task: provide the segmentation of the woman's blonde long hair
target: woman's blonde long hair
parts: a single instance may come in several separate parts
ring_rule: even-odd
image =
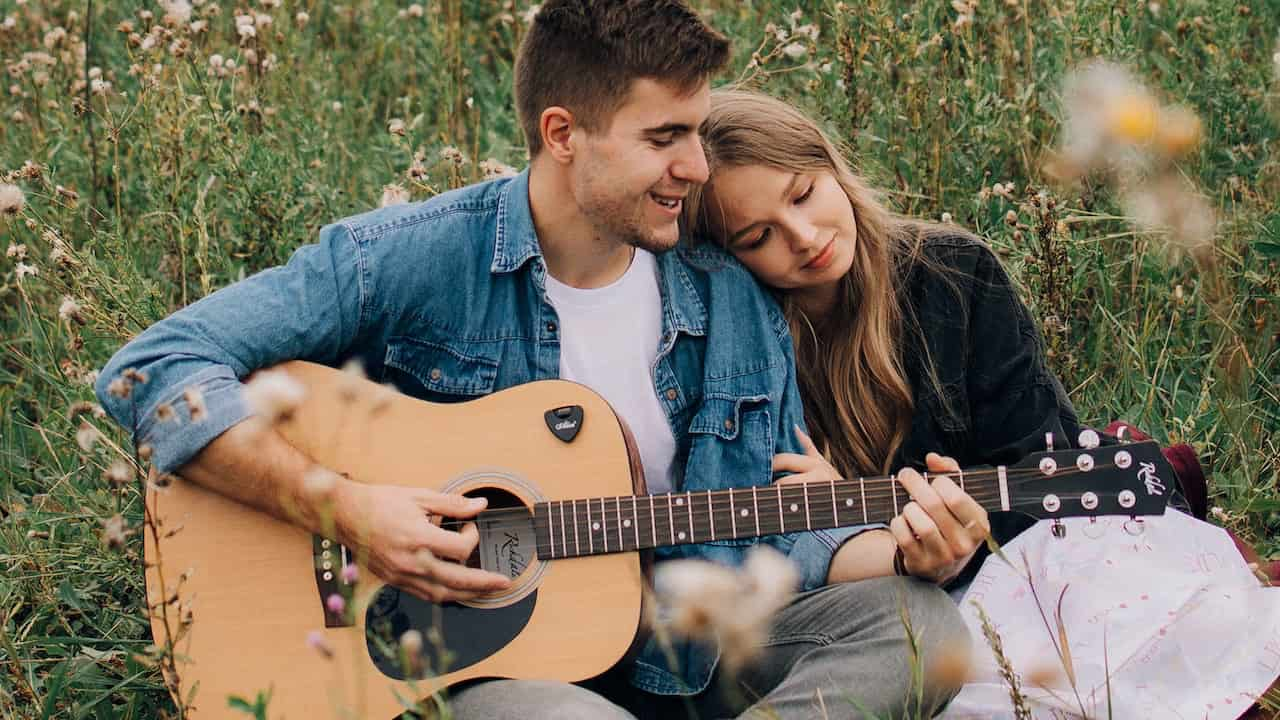
[[[779,296],[795,342],[798,382],[811,435],[839,471],[847,477],[886,472],[910,427],[914,394],[905,374],[901,350],[904,326],[916,327],[915,317],[904,317],[903,303],[898,293],[905,268],[916,262],[928,262],[921,253],[922,240],[940,229],[888,212],[815,122],[783,101],[761,93],[721,88],[712,92],[711,111],[701,130],[712,181],[690,194],[685,203],[685,222],[695,238],[707,238],[723,243],[727,233],[715,195],[714,173],[728,167],[761,165],[789,172],[812,173],[830,172],[843,189],[852,206],[857,232],[854,262],[842,281],[837,305],[829,316],[818,321],[807,317],[785,291]],[[929,359],[924,359],[928,375],[936,382]]]

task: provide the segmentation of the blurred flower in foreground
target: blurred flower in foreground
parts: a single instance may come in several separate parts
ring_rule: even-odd
[[[1064,179],[1072,179],[1098,169],[1106,169],[1128,172],[1184,156],[1199,144],[1201,129],[1199,118],[1189,109],[1179,106],[1163,106],[1153,94],[1126,69],[1105,61],[1094,61],[1070,73],[1063,83],[1063,126],[1059,156],[1051,171]]]
[[[675,560],[664,563],[656,570],[655,587],[666,612],[662,618],[668,630],[676,635],[691,638],[714,638],[719,641],[726,670],[732,674],[759,652],[773,616],[791,600],[798,583],[798,572],[782,554],[765,545],[758,545],[751,550],[741,568],[735,569],[700,560]]]
[[[0,215],[15,215],[21,211],[25,205],[26,201],[25,196],[21,188],[16,185],[8,183],[0,183]]]
[[[1212,262],[1211,248],[1216,229],[1216,217],[1212,206],[1177,169],[1175,163],[1199,147],[1203,132],[1200,118],[1188,107],[1164,104],[1124,67],[1097,59],[1070,73],[1064,82],[1061,146],[1045,170],[1062,181],[1072,181],[1099,170],[1122,198],[1127,215],[1144,231],[1164,233],[1175,250],[1188,252],[1200,263]]]
[[[305,397],[305,387],[282,370],[269,370],[256,373],[251,381],[244,386],[245,399],[254,412],[273,424],[280,421],[289,419]]]

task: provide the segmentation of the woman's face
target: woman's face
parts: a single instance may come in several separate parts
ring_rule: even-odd
[[[760,281],[776,288],[794,290],[794,294],[833,299],[840,278],[848,272],[853,262],[857,231],[852,206],[843,189],[830,172],[798,173],[754,164],[717,170],[711,180],[711,203],[719,209],[726,246]]]

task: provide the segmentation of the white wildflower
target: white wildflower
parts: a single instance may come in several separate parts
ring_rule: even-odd
[[[397,183],[384,185],[380,203],[380,207],[386,207],[410,202],[410,194],[405,188]]]
[[[34,266],[20,262],[15,265],[16,280],[20,283],[27,277],[38,275],[38,269]]]
[[[21,261],[25,259],[27,254],[27,246],[24,244],[16,244],[10,243],[6,251],[6,257],[16,259],[17,261]]]
[[[306,11],[298,11],[294,17],[295,23],[298,28],[303,28],[308,24],[310,17]]]
[[[715,637],[719,641],[726,667],[732,671],[751,659],[763,642],[773,615],[790,601],[798,582],[798,573],[789,560],[768,546],[760,545],[750,551],[742,567],[736,570],[705,561],[689,560],[670,561],[658,567],[655,586],[669,613],[669,629],[675,634],[687,637]]]
[[[117,458],[104,472],[103,477],[116,487],[121,487],[131,482],[134,477],[134,473],[132,468],[129,463],[122,459]]]
[[[265,370],[257,373],[245,386],[244,390],[246,402],[254,412],[269,422],[274,423],[289,419],[305,397],[306,391],[304,386],[285,372],[280,370]]]
[[[165,24],[174,25],[186,24],[190,21],[193,9],[192,6],[188,0],[161,0],[160,4],[165,13],[164,20]]]
[[[8,183],[0,183],[0,215],[11,216],[21,212],[25,205],[26,201],[25,194],[19,186]]]
[[[76,433],[76,440],[78,445],[82,451],[87,452],[91,451],[100,437],[100,432],[92,425],[86,421],[82,421]]]
[[[112,83],[101,79],[93,79],[90,84],[91,92],[95,95],[106,95],[110,93],[112,88]]]
[[[804,44],[797,42],[792,42],[782,48],[782,52],[788,57],[794,59],[798,59],[805,56],[808,52],[807,48]]]
[[[406,127],[404,121],[399,118],[393,118],[388,121],[387,129],[389,133],[400,136],[404,136],[406,133]]]
[[[76,300],[69,296],[64,296],[60,305],[58,312],[60,318],[65,321],[74,321],[83,323],[83,318],[81,317],[82,307]]]
[[[413,3],[407,8],[407,12],[410,17],[417,18],[423,17],[424,13],[424,9],[422,5],[417,3]]]

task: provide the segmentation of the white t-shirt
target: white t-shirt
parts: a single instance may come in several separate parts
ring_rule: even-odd
[[[558,313],[561,331],[560,378],[581,383],[603,396],[630,428],[639,447],[649,493],[662,493],[671,491],[671,467],[675,450],[675,441],[666,414],[656,394],[652,371],[659,349],[662,330],[661,301],[655,257],[637,248],[630,267],[616,282],[601,288],[581,289],[568,286],[546,275],[547,298]]]

